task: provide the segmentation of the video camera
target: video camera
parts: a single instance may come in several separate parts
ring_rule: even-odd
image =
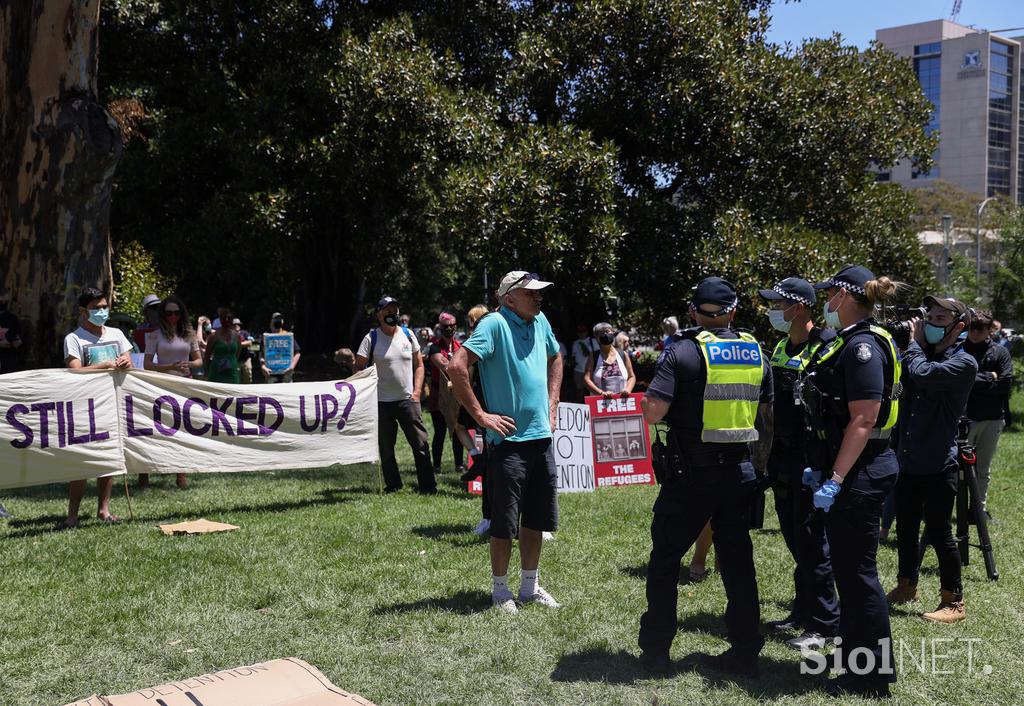
[[[924,319],[927,315],[927,309],[923,307],[914,307],[904,304],[897,304],[882,310],[886,317],[881,325],[891,335],[896,346],[899,350],[907,349],[910,341],[911,326],[910,320],[915,318]]]

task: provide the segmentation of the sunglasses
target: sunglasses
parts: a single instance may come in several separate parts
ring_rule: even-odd
[[[180,318],[181,314],[180,310],[166,310],[163,315],[167,318]]]
[[[506,291],[510,292],[519,285],[526,281],[535,280],[541,279],[537,273],[526,273],[510,284]]]

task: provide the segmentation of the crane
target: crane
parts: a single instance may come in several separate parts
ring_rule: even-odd
[[[954,1],[951,13],[950,20],[954,22],[956,21],[960,12],[962,5],[962,0],[954,0]]]

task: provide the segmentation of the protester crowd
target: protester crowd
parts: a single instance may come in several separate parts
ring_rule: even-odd
[[[978,506],[987,519],[992,460],[1008,418],[1013,366],[1006,339],[992,314],[940,295],[925,297],[921,317],[898,322],[877,320],[900,286],[861,267],[850,265],[816,286],[794,276],[759,291],[768,306],[768,322],[783,336],[773,348],[731,325],[740,301],[732,284],[714,276],[699,282],[686,313],[692,327],[683,327],[676,315],[663,319],[658,366],[641,402],[647,423],[668,423],[668,445],[655,468],[661,488],[654,510],[647,601],[639,635],[645,666],[659,673],[670,669],[668,651],[675,634],[677,584],[682,557],[695,545],[689,576],[694,583],[707,577],[706,557],[713,544],[727,596],[730,650],[704,661],[711,669],[755,677],[762,638],[747,507],[764,487],[772,487],[779,524],[794,563],[794,595],[789,615],[765,624],[774,633],[800,632],[786,644],[803,652],[841,643],[882,658],[882,643],[891,639],[887,606],[918,600],[920,527],[939,558],[939,607],[922,617],[937,623],[957,623],[966,617],[960,559],[950,524],[957,493],[966,492],[959,479],[958,430],[963,416],[977,457]],[[396,298],[384,295],[375,306],[376,323],[354,351],[342,347],[333,357],[342,378],[374,365],[377,377],[378,442],[385,493],[404,487],[395,452],[399,427],[412,452],[419,494],[435,494],[446,447],[461,481],[483,476],[482,520],[475,531],[489,534],[493,605],[512,614],[528,603],[560,607],[538,581],[542,543],[558,526],[557,482],[551,441],[560,399],[629,397],[638,387],[629,335],[608,322],[579,325],[572,345],[561,345],[541,309],[547,283],[531,272],[512,271],[496,289],[498,307],[475,306],[466,313],[467,332],[460,333],[458,312],[442,311],[430,325],[414,326]],[[251,334],[228,307],[218,307],[216,318],[192,317],[180,296],[146,296],[132,340],[109,322],[109,304],[104,292],[86,287],[78,298],[79,326],[64,338],[64,361],[67,368],[127,369],[135,352],[153,373],[231,384],[251,384],[256,365],[267,383],[291,383],[302,352],[281,313],[273,313],[262,337]],[[899,567],[895,587],[883,594],[876,567],[877,546],[895,518]],[[849,672],[831,683],[833,693],[884,694],[895,675],[875,670],[863,675]],[[3,373],[16,369],[21,330],[0,295],[0,362]],[[70,483],[68,516],[57,529],[77,527],[86,481]],[[99,520],[117,523],[109,507],[112,478],[97,478]],[[521,588],[513,594],[507,577],[514,541],[519,543]],[[813,311],[819,290],[828,293],[821,327]],[[423,406],[431,417],[433,436],[424,423]],[[178,488],[188,488],[186,475],[177,474]]]

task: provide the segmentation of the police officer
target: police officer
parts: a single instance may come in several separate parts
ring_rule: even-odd
[[[888,332],[875,324],[871,316],[874,307],[892,297],[897,284],[860,266],[848,266],[814,288],[827,291],[825,323],[839,330],[836,339],[815,351],[800,389],[807,419],[815,433],[807,448],[813,466],[805,470],[803,482],[815,488],[813,504],[826,513],[825,526],[840,603],[840,618],[836,645],[840,663],[847,671],[825,686],[832,696],[848,693],[877,697],[889,695],[889,684],[895,680],[890,624],[886,599],[878,579],[876,557],[883,500],[896,481],[898,465],[889,440],[899,412],[900,370],[895,346]]]
[[[800,629],[803,634],[786,642],[793,649],[823,649],[832,642],[839,626],[839,612],[823,515],[813,508],[811,489],[802,485],[802,471],[806,467],[803,411],[798,393],[798,383],[813,354],[837,336],[833,328],[820,329],[814,326],[812,309],[817,295],[811,284],[801,278],[791,277],[778,282],[772,289],[759,290],[760,296],[770,302],[769,319],[773,328],[788,335],[779,341],[770,360],[774,391],[774,432],[768,468],[780,529],[795,563],[794,575],[795,595],[790,614],[785,618],[765,624],[777,633]]]
[[[662,476],[651,529],[653,543],[646,586],[648,607],[641,619],[639,639],[644,667],[662,673],[670,671],[669,650],[677,630],[677,587],[681,560],[710,518],[727,600],[726,620],[731,647],[721,655],[701,657],[706,666],[732,674],[758,676],[757,657],[765,642],[759,632],[759,604],[749,527],[749,510],[758,483],[747,443],[758,440],[758,429],[771,423],[772,380],[767,361],[753,335],[730,330],[738,301],[734,286],[719,277],[704,279],[695,290],[690,311],[699,327],[685,330],[663,355],[642,404],[645,418],[651,424],[666,419],[669,425],[669,447],[674,461]],[[759,447],[756,451],[765,462],[768,450]]]

